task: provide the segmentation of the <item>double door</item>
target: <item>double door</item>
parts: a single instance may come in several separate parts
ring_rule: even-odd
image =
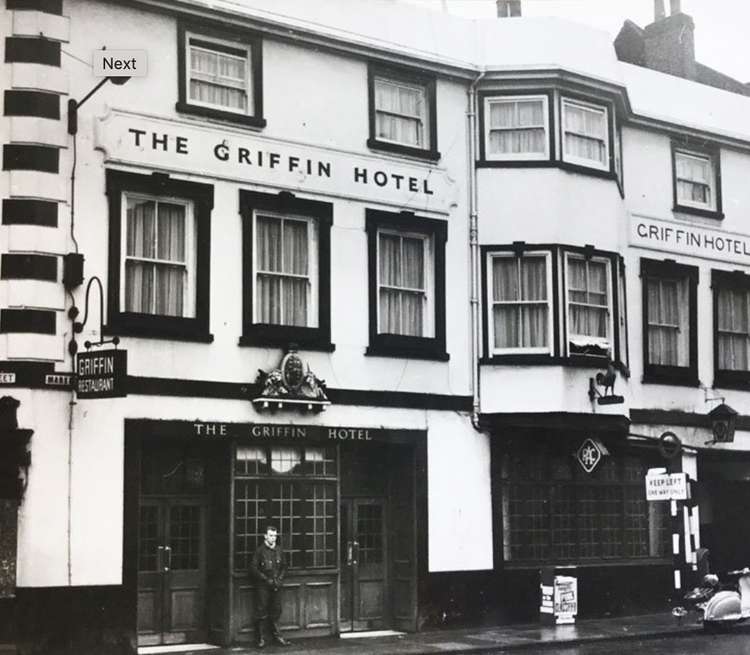
[[[388,626],[390,610],[388,600],[386,520],[386,504],[383,498],[342,498],[340,514],[341,530],[341,587],[340,632],[381,629]]]
[[[159,498],[141,497],[138,544],[138,645],[155,645],[206,641],[206,505],[204,499],[187,497]]]

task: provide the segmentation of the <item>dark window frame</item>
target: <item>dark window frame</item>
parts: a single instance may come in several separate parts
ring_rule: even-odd
[[[640,270],[642,297],[642,336],[643,358],[643,384],[663,384],[681,386],[699,386],[698,371],[697,305],[697,287],[699,279],[699,267],[676,263],[672,260],[655,260],[641,257]],[[649,362],[648,335],[648,296],[647,283],[649,278],[664,279],[686,279],[688,284],[688,328],[690,332],[688,366],[672,366],[652,364]]]
[[[446,221],[425,218],[409,213],[394,213],[371,209],[366,209],[366,224],[368,255],[369,337],[369,343],[365,354],[371,356],[409,358],[442,361],[449,361],[449,355],[446,350],[446,245],[448,237],[448,226]],[[378,306],[379,298],[377,281],[378,277],[377,236],[380,228],[403,232],[418,233],[433,239],[434,259],[433,263],[434,297],[433,307],[434,315],[434,337],[421,337],[380,333],[378,327]]]
[[[371,62],[368,65],[368,109],[369,137],[366,145],[371,149],[419,158],[435,162],[442,158],[438,148],[436,97],[436,77],[416,70]],[[424,128],[429,135],[429,148],[414,147],[382,140],[376,137],[375,98],[375,77],[382,77],[411,84],[416,84],[425,88],[425,95],[428,108],[428,125]]]
[[[293,343],[302,350],[312,350],[330,352],[335,351],[335,345],[331,343],[331,269],[330,234],[333,221],[333,207],[331,203],[297,197],[288,191],[275,194],[258,192],[241,189],[239,195],[243,237],[243,301],[242,305],[243,327],[239,345],[261,347],[285,347]],[[316,220],[318,225],[318,316],[317,327],[304,327],[257,323],[253,321],[254,298],[253,255],[254,247],[253,213],[256,209],[280,213],[289,213],[306,216]]]
[[[106,334],[210,343],[214,338],[209,332],[210,304],[210,237],[214,190],[212,185],[173,179],[163,174],[146,175],[107,168],[106,173],[106,190],[109,208],[109,255],[107,321],[104,330]],[[195,317],[175,317],[122,311],[120,307],[122,203],[123,194],[128,192],[141,193],[158,196],[173,196],[192,201],[196,228]]]
[[[750,292],[750,276],[741,271],[712,270],[711,286],[712,290],[713,322],[714,387],[750,390],[750,370],[744,371],[719,369],[719,345],[718,322],[718,289],[726,289],[746,291]]]
[[[720,220],[724,218],[722,199],[721,180],[721,149],[717,146],[702,144],[697,144],[686,138],[679,141],[671,140],[672,189],[673,193],[673,212],[681,214],[687,214]],[[680,204],[677,194],[677,182],[676,155],[677,151],[690,155],[690,154],[709,158],[712,164],[715,199],[715,209],[707,209]]]
[[[262,40],[260,36],[246,31],[237,31],[181,21],[177,25],[178,99],[176,110],[181,113],[190,114],[260,128],[265,127],[266,121],[263,116],[263,81]],[[209,41],[215,40],[236,42],[239,49],[250,51],[250,69],[253,98],[253,114],[247,114],[191,103],[188,96],[187,83],[187,55],[188,35],[203,36]],[[217,50],[221,50],[221,45],[217,43]]]

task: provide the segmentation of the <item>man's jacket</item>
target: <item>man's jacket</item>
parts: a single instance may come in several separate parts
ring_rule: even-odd
[[[250,571],[252,576],[258,581],[273,587],[278,587],[282,581],[287,569],[286,560],[281,546],[277,544],[275,548],[270,548],[263,542],[255,551],[251,564]]]

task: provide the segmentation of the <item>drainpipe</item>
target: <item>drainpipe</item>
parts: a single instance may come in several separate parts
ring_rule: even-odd
[[[474,429],[480,430],[479,424],[480,404],[479,348],[480,338],[479,303],[479,262],[478,225],[478,194],[476,177],[475,154],[476,132],[476,87],[485,74],[483,70],[471,83],[468,90],[468,105],[467,112],[469,139],[469,234],[471,281],[471,352],[472,374],[472,414],[471,419]]]

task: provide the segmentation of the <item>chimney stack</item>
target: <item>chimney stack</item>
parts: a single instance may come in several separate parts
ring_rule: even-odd
[[[498,18],[513,17],[521,17],[521,0],[496,0],[497,14]]]
[[[676,13],[681,13],[681,0],[670,0],[670,14],[673,15],[678,14]]]
[[[681,12],[679,0],[670,0],[671,16],[658,18],[659,5],[664,3],[659,0],[655,0],[656,20],[644,28],[644,65],[651,69],[688,79],[695,80],[695,60],[694,23],[691,17]]]
[[[666,17],[665,13],[664,0],[654,0],[654,20],[658,21]]]

